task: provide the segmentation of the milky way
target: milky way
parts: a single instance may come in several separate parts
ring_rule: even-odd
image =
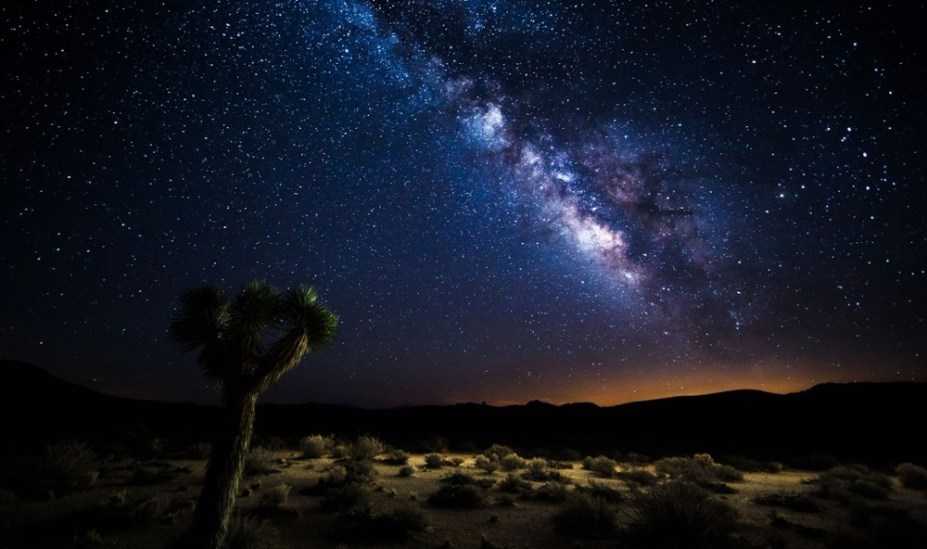
[[[271,400],[344,402],[366,405],[461,401],[592,400],[602,403],[741,387],[794,390],[822,381],[925,379],[925,144],[925,70],[919,27],[926,10],[908,3],[831,2],[824,5],[653,1],[405,0],[236,1],[205,5],[73,1],[52,6],[3,5],[0,41],[4,48],[0,273],[0,355],[34,362],[65,378],[123,395],[202,401],[214,399],[194,363],[168,342],[164,332],[181,290],[207,282],[233,289],[257,277],[279,286],[311,282],[343,321],[339,340],[268,395]]]

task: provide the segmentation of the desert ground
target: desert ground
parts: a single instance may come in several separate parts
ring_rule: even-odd
[[[633,461],[602,457],[567,460],[524,458],[509,448],[495,445],[484,453],[448,453],[412,454],[366,439],[372,448],[356,443],[308,452],[295,448],[253,449],[239,492],[232,547],[321,548],[328,547],[475,548],[736,547],[805,548],[836,547],[914,547],[923,542],[927,515],[924,469],[913,465],[879,470],[857,465],[824,464],[821,471],[798,470],[746,459],[728,460],[739,467],[723,464],[705,455],[650,460],[632,454]],[[206,467],[204,446],[142,459],[106,455],[83,444],[70,442],[48,450],[43,458],[4,458],[0,510],[0,548],[41,547],[88,547],[173,548],[189,526]]]

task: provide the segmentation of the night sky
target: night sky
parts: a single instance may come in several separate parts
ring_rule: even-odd
[[[177,401],[216,402],[192,355],[170,343],[165,332],[182,290],[209,282],[232,290],[259,278],[281,287],[310,282],[342,320],[339,338],[330,348],[309,358],[266,396],[265,401],[349,403],[364,406],[459,402],[592,401],[601,404],[740,388],[793,391],[826,381],[927,380],[927,113],[924,33],[927,9],[920,1],[723,2],[719,1],[359,0],[190,2],[18,1],[0,3],[2,167],[0,171],[0,357],[31,361],[62,377],[112,394]]]

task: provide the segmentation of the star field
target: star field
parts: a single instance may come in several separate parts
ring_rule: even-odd
[[[57,375],[113,393],[171,400],[213,400],[194,360],[171,345],[165,331],[181,290],[208,282],[233,290],[258,278],[281,287],[310,282],[343,321],[337,343],[290,374],[267,400],[340,402],[369,406],[461,401],[520,402],[528,400],[613,402],[747,387],[794,391],[823,381],[926,380],[927,287],[925,50],[919,33],[927,8],[915,2],[723,3],[706,0],[676,1],[403,0],[235,1],[195,7],[183,2],[72,2],[0,6],[4,74],[0,98],[2,153],[0,200],[0,356],[36,362]]]

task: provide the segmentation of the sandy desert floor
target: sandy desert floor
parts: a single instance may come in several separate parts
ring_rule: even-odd
[[[536,497],[546,482],[533,480],[518,493],[505,493],[499,486],[509,473],[498,471],[488,474],[475,466],[476,455],[442,454],[447,463],[439,468],[426,468],[424,455],[410,455],[408,463],[415,469],[411,476],[399,476],[401,466],[374,459],[372,478],[364,485],[372,515],[385,515],[396,509],[419,510],[427,525],[404,541],[389,543],[363,537],[368,523],[350,521],[347,511],[326,510],[316,485],[342,468],[333,458],[306,459],[297,452],[282,450],[273,453],[278,473],[245,476],[238,504],[239,516],[249,517],[249,526],[262,547],[306,548],[378,546],[412,548],[599,548],[623,546],[613,535],[594,540],[561,533],[555,526],[554,516],[565,503]],[[160,459],[144,461],[118,460],[109,463],[92,487],[57,496],[22,497],[7,489],[0,500],[0,548],[39,547],[111,547],[147,549],[174,547],[191,522],[192,510],[204,476],[205,459]],[[895,476],[886,494],[869,497],[820,498],[821,485],[808,482],[820,473],[787,469],[777,473],[744,473],[742,481],[727,483],[733,493],[711,495],[736,509],[737,527],[729,538],[736,547],[796,548],[902,546],[917,538],[927,520],[927,493],[904,487]],[[591,483],[620,492],[622,501],[608,504],[617,516],[618,532],[634,518],[627,503],[637,489],[647,491],[624,478],[604,478],[583,468],[582,462],[567,462],[558,469],[568,493],[588,487]],[[475,508],[440,508],[427,500],[442,487],[442,479],[461,472],[481,484],[482,505]],[[2,464],[7,478],[29,468],[29,460],[6,459]],[[619,463],[618,471],[654,470],[654,466]],[[778,506],[758,504],[766,496],[781,496]]]

